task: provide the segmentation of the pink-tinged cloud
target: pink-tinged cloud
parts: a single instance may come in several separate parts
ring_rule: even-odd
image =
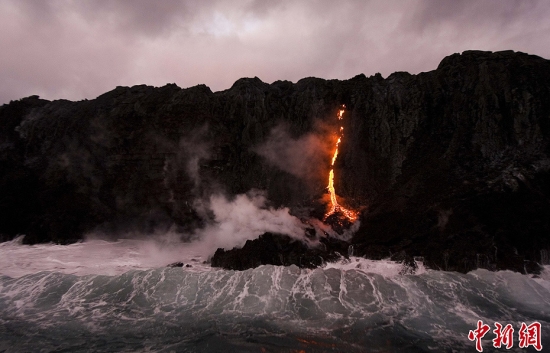
[[[344,79],[363,73],[368,76],[380,71],[385,76],[395,71],[421,72],[434,69],[444,56],[471,49],[496,51],[510,49],[550,58],[550,48],[547,44],[550,33],[550,2],[543,0],[520,1],[516,0],[431,0],[401,1],[397,0],[345,1],[314,0],[304,1],[271,1],[249,0],[226,1],[128,0],[0,0],[0,104],[34,94],[50,99],[65,98],[75,100],[94,97],[119,85],[148,84],[158,86],[173,82],[184,88],[203,83],[215,91],[229,88],[238,78],[258,76],[266,83],[281,79],[295,81],[308,76]]]

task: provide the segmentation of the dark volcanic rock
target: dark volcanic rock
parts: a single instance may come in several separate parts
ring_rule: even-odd
[[[258,239],[252,240],[247,240],[245,244],[242,248],[235,248],[231,250],[218,249],[211,260],[211,265],[215,267],[221,267],[233,270],[244,270],[262,265],[275,265],[284,266],[295,265],[302,268],[315,268],[327,262],[335,261],[343,256],[347,256],[348,243],[332,238],[321,238],[317,246],[311,247],[286,235],[267,233],[263,233]]]
[[[537,264],[547,261],[550,243],[550,61],[519,52],[487,52],[471,51],[445,57],[436,70],[416,75],[400,72],[387,77],[359,75],[346,81],[306,78],[294,83],[281,80],[268,85],[257,78],[240,79],[228,90],[214,93],[204,85],[183,89],[171,84],[157,89],[149,86],[119,87],[87,102],[47,101],[34,96],[0,106],[0,239],[10,239],[19,234],[26,234],[25,242],[70,242],[97,228],[110,233],[136,228],[146,233],[174,225],[182,233],[202,225],[203,220],[193,208],[193,200],[209,195],[214,188],[233,196],[254,189],[265,190],[274,206],[284,205],[303,216],[304,209],[321,218],[325,206],[319,201],[325,192],[331,155],[312,158],[305,179],[280,169],[255,152],[257,147],[269,140],[274,127],[284,126],[290,137],[296,139],[311,133],[330,135],[339,105],[346,104],[345,133],[334,168],[336,192],[350,208],[361,211],[361,227],[352,240],[356,255],[378,258],[398,255],[405,260],[421,255],[429,267],[466,272],[477,267],[536,272]]]
[[[466,52],[445,58],[436,71],[415,76],[398,75],[387,79],[387,99],[364,112],[363,126],[354,129],[352,133],[375,137],[387,130],[387,135],[375,140],[364,138],[367,148],[354,149],[349,163],[355,165],[354,158],[378,166],[389,163],[385,168],[375,169],[375,173],[385,172],[385,178],[378,176],[363,178],[366,190],[377,184],[379,189],[370,191],[373,195],[360,230],[353,239],[358,254],[373,257],[385,257],[393,253],[404,251],[413,256],[424,256],[427,266],[448,270],[468,271],[480,267],[492,269],[536,270],[550,244],[550,176],[549,172],[550,98],[550,85],[542,82],[550,78],[549,61],[519,53]],[[343,177],[345,181],[358,182],[362,177]],[[373,158],[361,154],[372,150]],[[372,161],[383,156],[384,160]]]

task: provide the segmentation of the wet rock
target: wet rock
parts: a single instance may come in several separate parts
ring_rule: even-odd
[[[230,250],[218,249],[211,259],[211,265],[215,267],[220,267],[233,270],[244,270],[262,265],[273,265],[284,266],[295,265],[302,268],[312,268],[320,266],[327,262],[334,261],[342,257],[348,247],[348,243],[332,238],[321,238],[318,244],[307,245],[301,241],[293,239],[286,235],[271,233],[265,233],[253,240],[247,240],[245,244],[242,248],[235,248]]]
[[[193,207],[193,201],[221,188],[230,196],[256,189],[265,190],[273,206],[286,206],[296,213],[312,210],[308,216],[322,219],[327,207],[320,201],[326,192],[330,155],[307,167],[312,171],[299,177],[278,167],[254,151],[257,146],[266,142],[274,128],[282,125],[294,140],[319,131],[319,125],[337,128],[334,118],[339,107],[345,103],[344,134],[334,168],[336,192],[347,207],[361,212],[361,226],[351,241],[355,255],[382,259],[404,251],[408,257],[422,256],[430,268],[465,272],[478,268],[536,272],[550,246],[550,61],[526,53],[469,51],[444,58],[436,70],[415,75],[399,72],[386,77],[358,75],[346,81],[306,78],[294,83],[281,80],[268,85],[257,78],[239,79],[230,89],[215,93],[203,85],[182,89],[172,84],[157,88],[148,86],[119,87],[92,100],[73,102],[65,100],[49,101],[33,96],[0,106],[0,239],[7,240],[24,233],[26,243],[47,242],[68,243],[81,239],[84,233],[99,230],[110,235],[132,231],[151,233],[172,229],[184,236],[209,221]],[[289,254],[302,252],[287,244]]]
[[[175,262],[165,266],[168,267],[172,268],[177,267],[181,267],[190,268],[193,266],[190,264],[185,264],[182,262]]]

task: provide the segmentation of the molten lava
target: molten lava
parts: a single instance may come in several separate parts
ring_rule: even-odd
[[[339,130],[340,135],[336,143],[335,148],[331,162],[331,169],[329,173],[329,177],[328,188],[330,195],[331,203],[331,207],[329,211],[325,214],[324,219],[325,220],[330,216],[336,213],[340,213],[346,217],[349,221],[354,222],[357,218],[357,213],[353,211],[349,210],[338,204],[335,191],[334,184],[334,165],[338,155],[338,151],[339,145],[343,136],[343,132],[344,128],[341,126]],[[342,109],[340,109],[337,116],[338,120],[342,120],[345,110],[345,106],[342,106]]]

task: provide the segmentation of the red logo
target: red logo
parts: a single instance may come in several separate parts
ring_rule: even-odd
[[[495,321],[495,327],[497,327],[493,331],[497,337],[493,341],[493,346],[496,348],[501,348],[502,345],[506,345],[506,349],[509,349],[513,347],[513,335],[514,329],[511,324],[507,324],[505,328],[499,323]]]
[[[522,323],[518,333],[519,337],[519,348],[527,348],[532,345],[537,351],[542,351],[541,336],[541,325],[539,322],[535,322],[529,325]],[[494,349],[504,347],[507,349],[513,348],[513,337],[514,329],[510,323],[504,326],[498,322],[495,322],[495,328],[493,331],[496,337],[492,340]],[[488,333],[490,329],[489,325],[484,324],[481,320],[478,320],[476,330],[469,330],[468,339],[472,341],[476,341],[476,350],[479,352],[483,352],[483,348],[480,340]]]
[[[479,352],[483,352],[483,349],[481,344],[481,340],[490,329],[489,325],[485,325],[481,320],[478,320],[477,325],[477,329],[473,331],[471,329],[469,332],[468,336],[469,340],[474,341],[475,339],[476,343],[476,350]]]
[[[520,338],[519,347],[522,348],[526,348],[531,345],[538,351],[542,351],[541,338],[541,325],[539,322],[535,322],[528,326],[524,323],[522,323],[519,333],[519,340]]]

